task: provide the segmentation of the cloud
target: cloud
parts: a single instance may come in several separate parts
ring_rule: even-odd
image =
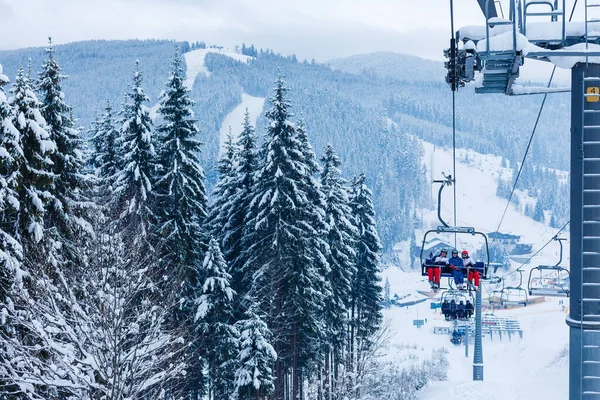
[[[12,17],[4,18],[0,28],[0,49],[45,45],[48,35],[52,36],[56,43],[95,39],[161,38],[194,41],[198,40],[230,46],[244,42],[288,54],[295,53],[301,58],[314,58],[321,61],[352,54],[379,51],[405,52],[429,58],[441,59],[441,51],[447,44],[450,33],[448,0],[422,0],[418,1],[399,0],[307,0],[284,1],[274,0],[101,0],[20,0],[12,5]],[[456,25],[480,23],[480,12],[475,1],[455,1]],[[6,5],[6,0],[0,0],[0,5]]]
[[[6,19],[11,17],[15,14],[12,8],[9,3],[5,0],[0,0],[0,18]]]

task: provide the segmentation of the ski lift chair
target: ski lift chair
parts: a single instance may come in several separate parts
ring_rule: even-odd
[[[523,270],[520,268],[515,271],[519,273],[520,278],[519,285],[515,286],[507,286],[502,289],[500,296],[500,305],[520,305],[527,306],[528,302],[527,290],[522,287],[523,281]]]
[[[565,238],[554,237],[553,239],[559,243],[560,247],[560,254],[558,263],[554,266],[540,265],[531,269],[528,282],[528,289],[529,295],[538,295],[556,297],[570,297],[570,271],[560,265],[562,261],[563,253],[563,247],[562,242]],[[556,281],[552,282],[553,279],[543,274],[546,272],[556,272]],[[539,271],[539,277],[534,276],[534,271]],[[566,273],[566,277],[561,278],[561,274],[563,274]]]
[[[503,278],[495,277],[495,276],[490,279],[491,283],[502,283],[502,288],[500,289],[495,289],[489,292],[488,300],[488,304],[493,307],[497,306],[501,306],[501,295],[505,288],[504,280]]]
[[[441,224],[436,229],[427,231],[424,235],[421,248],[420,257],[422,272],[422,276],[427,276],[428,268],[441,268],[441,277],[453,279],[451,267],[447,265],[439,265],[434,263],[435,257],[431,254],[429,258],[424,258],[425,245],[426,245],[428,236],[434,234],[456,234],[477,236],[481,236],[484,240],[486,252],[486,262],[481,261],[477,261],[473,267],[470,267],[471,270],[478,270],[482,280],[487,279],[489,260],[489,250],[487,237],[484,233],[476,231],[473,227],[450,226],[441,218],[441,195],[445,186],[450,186],[454,181],[451,176],[444,175],[445,180],[436,180],[433,182],[441,184],[438,194],[438,218]]]

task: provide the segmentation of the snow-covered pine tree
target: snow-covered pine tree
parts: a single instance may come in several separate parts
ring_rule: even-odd
[[[8,77],[2,73],[2,65],[0,65],[0,211],[1,215],[0,224],[0,385],[1,389],[14,394],[18,388],[4,365],[14,356],[9,350],[9,346],[3,344],[7,341],[13,341],[15,330],[10,316],[15,312],[14,304],[18,302],[21,274],[22,247],[13,237],[16,214],[19,206],[16,191],[18,183],[15,178],[14,169],[16,160],[22,156],[22,150],[20,146],[20,135],[13,123],[13,109],[8,103],[3,87],[9,82]]]
[[[94,107],[93,118],[85,132],[85,137],[89,138],[89,143],[85,143],[87,144],[85,151],[85,155],[84,157],[86,164],[86,168],[90,171],[95,174],[97,166],[96,153],[101,151],[101,142],[98,140],[101,140],[98,134],[101,121],[101,112],[98,107]]]
[[[211,239],[204,257],[202,283],[196,303],[197,307],[194,319],[198,327],[203,355],[207,361],[212,396],[212,400],[229,400],[234,392],[235,388],[233,384],[234,373],[237,368],[237,363],[239,340],[239,333],[232,322],[233,312],[232,303],[235,293],[230,286],[231,277],[227,272],[227,266],[216,240]]]
[[[66,78],[62,73],[55,56],[51,39],[48,46],[45,50],[48,58],[43,65],[39,78],[38,89],[41,96],[41,113],[46,122],[46,129],[52,141],[56,144],[56,150],[50,155],[51,169],[55,176],[51,191],[53,198],[53,202],[48,209],[45,225],[50,237],[61,245],[55,246],[61,254],[55,256],[61,259],[61,269],[66,272],[81,264],[77,257],[79,244],[76,240],[76,234],[81,231],[80,223],[87,207],[83,192],[90,183],[90,178],[84,173],[83,144],[79,130],[75,126],[72,116],[72,108],[65,103],[61,83]]]
[[[306,124],[303,118],[300,118],[297,124],[297,130],[298,138],[300,141],[303,155],[304,155],[306,163],[308,166],[308,172],[311,177],[318,173],[321,169],[311,145],[309,140],[307,131]]]
[[[91,139],[94,149],[94,154],[92,158],[92,164],[97,181],[97,193],[99,202],[104,206],[110,199],[112,186],[118,170],[119,152],[119,132],[115,127],[113,107],[109,100],[107,102],[104,111],[98,118],[94,125],[94,134]]]
[[[321,250],[325,245],[322,236],[322,220],[316,225],[323,210],[317,209],[315,199],[310,196],[316,191],[308,177],[310,170],[295,126],[291,121],[290,104],[286,97],[287,89],[281,76],[276,81],[275,96],[270,100],[272,107],[265,115],[268,119],[266,140],[262,153],[263,158],[257,174],[251,204],[251,219],[248,224],[254,230],[244,239],[248,246],[245,274],[252,274],[251,294],[256,297],[261,309],[266,311],[269,326],[274,336],[274,347],[278,355],[275,365],[275,399],[284,399],[283,382],[287,379],[285,372],[291,374],[292,397],[298,398],[303,376],[308,376],[311,361],[318,359],[322,329],[321,310],[324,277],[320,274],[327,262]]]
[[[126,101],[120,114],[120,159],[118,163],[119,169],[115,179],[113,200],[110,209],[115,212],[117,231],[123,235],[122,239],[133,248],[138,248],[137,242],[143,241],[152,249],[150,237],[153,219],[154,199],[152,184],[155,175],[156,155],[152,137],[152,123],[149,110],[145,104],[149,101],[142,87],[142,73],[139,68],[139,63],[137,60],[132,83],[129,90],[126,94]]]
[[[321,187],[325,198],[326,208],[325,220],[328,228],[326,238],[329,248],[328,260],[330,268],[327,279],[331,288],[330,295],[325,301],[324,311],[326,324],[327,352],[325,356],[325,366],[327,375],[330,376],[329,369],[332,365],[331,384],[335,386],[338,376],[338,365],[343,363],[343,347],[346,342],[347,324],[347,313],[350,307],[351,284],[356,272],[356,265],[355,240],[357,233],[346,187],[347,181],[341,177],[340,162],[331,145],[328,145],[322,158],[323,166],[321,177]]]
[[[356,273],[352,282],[350,319],[350,339],[349,370],[354,371],[355,360],[361,352],[370,350],[372,337],[379,329],[382,319],[381,306],[382,298],[379,274],[379,254],[381,247],[375,224],[375,215],[374,208],[371,198],[371,192],[365,183],[365,175],[361,174],[358,178],[353,179],[350,203],[358,230],[356,248]]]
[[[171,300],[178,303],[177,311],[169,324],[184,329],[186,339],[192,343],[186,354],[188,372],[182,382],[186,396],[197,399],[204,391],[203,362],[200,358],[201,343],[196,339],[197,331],[193,320],[196,312],[194,301],[202,284],[203,270],[203,255],[207,246],[206,233],[203,223],[207,213],[207,202],[204,182],[204,171],[198,159],[202,144],[198,139],[199,131],[196,125],[191,108],[194,103],[189,97],[189,89],[184,86],[184,74],[181,63],[181,57],[177,50],[172,65],[172,72],[166,83],[166,90],[160,95],[158,114],[162,122],[157,127],[159,172],[154,186],[158,201],[156,205],[157,229],[157,236],[161,238],[159,243],[160,275],[167,279],[161,279],[160,286],[167,296],[175,296]]]
[[[536,202],[533,212],[533,217],[532,217],[535,221],[543,223],[545,218],[543,204],[542,205],[543,202],[540,197]]]
[[[235,373],[235,381],[236,394],[240,400],[261,399],[267,398],[272,393],[274,385],[273,371],[272,366],[277,357],[274,349],[270,343],[271,337],[271,333],[263,319],[257,312],[250,308],[245,314],[243,319],[236,323],[237,328],[240,333],[239,346],[238,368]]]
[[[165,260],[175,271],[191,267],[197,262],[202,262],[202,250],[207,244],[202,245],[202,225],[207,213],[207,203],[203,169],[198,158],[202,143],[197,138],[199,132],[194,120],[191,108],[194,103],[189,97],[189,89],[183,85],[184,75],[181,65],[181,57],[177,51],[172,66],[172,72],[166,84],[167,88],[161,95],[158,112],[163,122],[157,127],[158,136],[159,174],[155,184],[159,207],[157,213],[159,234],[163,237],[161,245],[161,253],[170,255],[170,260]]]
[[[14,173],[18,175],[19,184],[17,191],[20,207],[15,233],[15,237],[25,246],[28,254],[44,236],[44,215],[48,204],[54,201],[51,190],[55,180],[55,175],[51,170],[52,162],[50,156],[56,149],[56,144],[46,130],[46,123],[40,111],[40,103],[32,89],[29,79],[20,67],[12,90],[11,105],[15,110],[13,122],[20,134],[20,147],[22,151],[21,157],[15,162]]]
[[[207,228],[211,235],[218,240],[218,241],[224,250],[224,245],[223,239],[228,236],[226,225],[230,215],[231,200],[235,196],[236,190],[234,179],[234,159],[236,155],[236,149],[230,127],[224,147],[224,150],[219,160],[218,167],[218,171],[219,177],[212,194],[213,198],[213,202],[210,207],[209,214],[206,222]],[[225,257],[225,250],[223,252]]]
[[[0,302],[6,300],[6,295],[4,291],[11,287],[16,271],[22,259],[22,250],[20,245],[15,239],[15,224],[17,212],[19,208],[18,197],[16,190],[19,184],[19,175],[16,167],[21,159],[23,152],[20,146],[20,134],[13,122],[14,117],[14,110],[8,102],[3,88],[9,81],[7,76],[2,73],[2,65],[0,65],[0,211],[0,283]]]
[[[240,301],[245,301],[244,298],[251,285],[251,275],[244,272],[244,266],[246,262],[244,236],[253,230],[249,225],[249,218],[251,214],[250,205],[255,176],[258,168],[258,151],[256,143],[256,134],[250,120],[250,115],[246,108],[243,124],[243,129],[238,138],[237,144],[238,148],[235,158],[232,187],[237,188],[231,199],[227,210],[229,214],[222,242],[224,256],[228,263],[232,277],[232,287],[238,293]]]
[[[22,245],[23,251],[22,271],[17,274],[24,279],[17,278],[19,298],[13,298],[14,302],[11,307],[3,310],[4,319],[8,321],[2,333],[9,332],[2,339],[6,349],[10,349],[11,358],[3,360],[4,376],[16,383],[29,382],[26,386],[19,385],[15,396],[23,396],[27,398],[77,398],[81,375],[77,367],[71,368],[75,356],[70,335],[71,329],[63,315],[64,305],[71,301],[67,284],[62,280],[63,276],[46,269],[48,258],[57,252],[57,246],[49,246],[45,238],[44,220],[49,206],[56,204],[52,193],[56,176],[52,171],[51,155],[56,151],[56,144],[46,130],[46,122],[40,111],[40,103],[31,87],[30,80],[21,67],[11,92],[10,105],[14,108],[13,125],[19,133],[14,135],[7,152],[14,156],[10,174],[16,182],[15,192],[18,200],[18,213],[10,217],[15,239]]]
[[[390,299],[391,301],[390,294],[390,289],[391,291],[389,280],[387,276],[385,281],[384,288],[384,302],[388,308],[390,305]]]
[[[414,268],[415,264],[415,261],[417,257],[418,251],[417,253],[418,246],[417,244],[415,231],[413,230],[411,234],[411,236],[409,245],[410,269]]]

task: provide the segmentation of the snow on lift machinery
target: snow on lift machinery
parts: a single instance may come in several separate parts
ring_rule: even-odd
[[[519,273],[519,282],[518,286],[506,286],[501,290],[500,297],[500,305],[520,305],[527,306],[528,301],[527,290],[522,287],[523,281],[523,270],[520,268],[515,271]]]
[[[438,218],[441,224],[434,230],[428,230],[424,235],[420,254],[420,258],[422,269],[422,276],[427,276],[428,268],[441,268],[441,277],[447,277],[451,288],[453,279],[451,268],[447,265],[438,265],[433,262],[431,253],[429,258],[424,258],[424,251],[428,236],[435,234],[464,234],[481,236],[484,240],[486,252],[486,262],[481,261],[477,261],[472,269],[476,270],[480,273],[481,279],[487,279],[487,275],[489,262],[489,250],[487,237],[484,233],[476,231],[473,227],[450,226],[441,218],[441,195],[444,187],[452,185],[454,182],[451,175],[443,175],[445,180],[435,180],[432,182],[441,184],[438,194]],[[440,288],[433,288],[436,290]]]
[[[565,238],[554,237],[553,239],[559,243],[560,247],[560,254],[558,263],[553,266],[539,265],[536,267],[532,268],[529,275],[528,286],[529,295],[537,295],[561,297],[570,297],[570,271],[560,265],[562,261],[563,253],[563,246],[562,242]],[[550,272],[550,274],[556,273],[556,279],[553,277],[544,276],[544,272]],[[534,277],[534,271],[539,271],[539,277]],[[566,277],[561,278],[561,273],[566,273]]]
[[[525,58],[549,62],[552,56],[569,55],[569,47],[588,41],[595,44],[600,44],[600,37],[595,36],[591,39],[585,39],[587,29],[584,24],[574,25],[567,21],[566,14],[565,0],[511,0],[507,18],[498,15],[496,4],[502,5],[496,0],[477,0],[486,20],[485,26],[466,26],[456,31],[456,37],[451,39],[449,48],[443,51],[448,61],[444,63],[447,70],[446,81],[454,91],[470,82],[476,82],[475,93],[502,93],[508,95],[526,95],[544,93],[569,92],[571,87],[545,87],[524,85],[517,82],[520,68],[524,64]],[[600,22],[590,21],[595,32]],[[482,79],[475,79],[476,73],[481,73]],[[534,46],[525,47],[527,42]]]

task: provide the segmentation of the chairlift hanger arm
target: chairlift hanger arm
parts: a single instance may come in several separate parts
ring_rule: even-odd
[[[445,186],[451,186],[454,182],[453,178],[452,180],[452,175],[447,176],[443,174],[444,178],[447,178],[443,180],[434,180],[433,183],[439,183],[441,184],[440,188],[438,192],[438,218],[443,227],[449,227],[449,225],[442,219],[441,212],[441,198],[442,192]]]
[[[555,266],[555,267],[559,267],[562,261],[563,255],[563,246],[562,241],[565,240],[566,240],[566,238],[562,238],[555,236],[553,239],[559,243],[560,247],[560,251],[559,260]]]

